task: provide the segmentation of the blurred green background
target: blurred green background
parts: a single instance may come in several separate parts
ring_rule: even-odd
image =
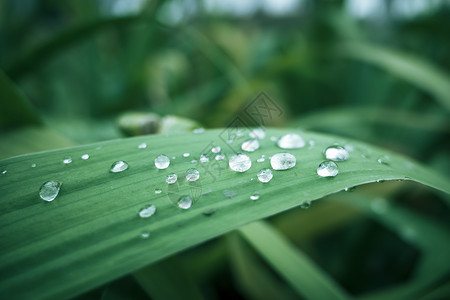
[[[450,38],[450,2],[443,0],[278,0],[250,1],[190,0],[161,1],[147,0],[75,0],[67,1],[8,0],[0,2],[0,154],[2,158],[20,154],[144,133],[191,129],[200,126],[207,128],[224,127],[262,90],[283,109],[283,115],[267,126],[293,127],[342,135],[369,142],[402,153],[450,176]],[[313,229],[300,237],[292,232],[292,227],[301,224],[292,217],[305,211],[288,212],[271,220],[352,293],[356,294],[395,284],[409,278],[420,252],[369,219],[358,217],[341,208],[336,209],[342,212],[327,230]],[[235,290],[230,282],[221,238],[183,255],[202,267],[186,266],[203,283],[212,272],[215,289],[205,293],[212,298],[243,297],[258,298],[245,283]],[[439,222],[441,228],[448,229],[450,212],[440,197],[418,186],[394,183],[368,188],[369,194],[381,195]],[[108,286],[106,290],[92,292],[92,297],[109,293],[119,286],[131,289],[135,282],[127,277]],[[328,216],[336,202],[329,200],[319,205],[312,220]],[[249,251],[235,246],[231,255],[236,257]],[[143,118],[155,123],[154,127],[141,129]],[[370,265],[367,270],[361,267],[361,260]],[[329,241],[344,240],[339,247]],[[207,262],[213,262],[213,272]],[[258,267],[268,267],[257,261]],[[284,296],[292,296],[289,289]],[[168,114],[177,118],[167,119]]]

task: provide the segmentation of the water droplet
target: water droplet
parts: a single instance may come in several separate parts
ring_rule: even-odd
[[[208,217],[213,215],[216,211],[215,209],[209,209],[207,210],[202,213],[203,215]]]
[[[168,176],[167,174],[166,181],[169,184],[174,184],[177,180],[177,175],[175,174],[169,174]]]
[[[266,135],[266,134],[263,128],[254,128],[249,134],[250,137],[254,139],[264,139]]]
[[[198,180],[200,176],[200,172],[198,170],[191,168],[187,170],[186,173],[185,178],[186,176],[186,180],[190,181],[194,181]]]
[[[295,156],[289,153],[277,153],[271,157],[271,165],[274,170],[285,170],[293,168],[296,164],[296,160]]]
[[[354,191],[356,187],[354,185],[353,187],[350,187],[344,188],[345,193],[346,192],[353,192]]]
[[[72,158],[69,156],[68,156],[64,158],[63,161],[64,164],[68,164],[72,163]]]
[[[204,132],[206,130],[203,128],[195,128],[193,131],[194,134],[199,134]]]
[[[189,209],[192,205],[192,200],[189,196],[185,195],[183,196],[181,196],[178,201],[177,204],[178,207],[184,209]]]
[[[257,174],[258,180],[261,182],[266,183],[270,181],[273,177],[273,172],[269,169],[261,169]]]
[[[34,163],[30,166],[33,168],[35,168],[37,165],[38,164]]]
[[[165,169],[169,167],[170,163],[170,158],[165,155],[158,155],[160,156],[156,157],[154,161],[156,168],[161,169]]]
[[[203,154],[200,156],[200,162],[204,163],[209,162],[209,157],[207,155]]]
[[[383,183],[386,181],[383,179],[379,179],[375,181],[378,183]]]
[[[128,165],[125,161],[118,161],[113,163],[110,169],[110,172],[115,173],[121,172],[127,170],[129,166]]]
[[[44,200],[49,202],[54,200],[57,197],[61,187],[62,183],[57,181],[46,181],[40,188],[39,194],[40,198]]]
[[[377,158],[377,162],[381,164],[387,165],[391,164],[389,163],[390,161],[390,157],[386,155],[383,155]]]
[[[326,159],[336,161],[344,161],[348,159],[349,158],[349,154],[347,150],[343,147],[336,145],[334,145],[327,148],[326,148],[324,152]]]
[[[141,234],[141,238],[146,239],[150,236],[150,232],[148,231],[143,231]]]
[[[194,159],[194,160],[191,161],[192,164],[199,162],[198,161]]]
[[[225,155],[221,153],[219,155],[218,153],[215,157],[216,162],[217,161],[226,159],[225,158]]]
[[[259,149],[260,145],[258,141],[259,140],[254,139],[252,140],[248,140],[243,142],[241,146],[241,148],[243,151],[252,152],[257,151],[255,150]]]
[[[315,141],[314,140],[310,140],[308,143],[309,145],[308,149],[312,149],[315,145]]]
[[[250,199],[254,201],[260,199],[260,194],[258,192],[254,192],[251,196],[250,194]]]
[[[161,194],[162,192],[162,190],[157,188],[156,190],[155,188],[155,194]]]
[[[80,159],[87,160],[90,158],[89,154],[84,154],[80,157],[82,158]]]
[[[229,166],[233,171],[240,172],[244,172],[250,169],[252,163],[250,157],[244,154],[236,154],[231,157],[229,161]]]
[[[148,218],[152,216],[156,211],[156,207],[153,205],[148,205],[141,209],[140,209],[138,213],[141,218]]]
[[[219,146],[214,146],[216,147],[212,147],[211,151],[214,153],[219,153],[221,151],[221,147]]]
[[[172,156],[172,160],[175,160],[176,158],[176,156]]]
[[[258,161],[256,162],[261,163],[265,161],[265,158],[263,157],[261,157],[256,160]]]
[[[144,149],[147,148],[147,144],[144,142],[138,145],[139,150],[140,149]]]
[[[4,170],[0,173],[3,175],[7,174],[7,170]]]
[[[338,168],[338,167],[335,162],[331,161],[324,161],[318,166],[317,170],[317,174],[322,177],[333,177],[337,175],[339,171]]]
[[[305,146],[305,142],[301,136],[297,134],[293,133],[290,133],[283,136],[279,139],[277,143],[278,147],[279,147],[283,149],[296,149],[301,148]]]
[[[225,190],[224,193],[225,197],[230,199],[236,196],[237,194],[237,192],[232,190]]]
[[[185,153],[184,152],[183,157],[189,157],[190,155],[190,153]]]
[[[271,136],[270,139],[272,142],[277,142],[278,140],[279,139],[275,136]]]
[[[300,208],[305,209],[305,210],[310,208],[311,204],[311,202],[309,201],[305,201],[300,204]]]

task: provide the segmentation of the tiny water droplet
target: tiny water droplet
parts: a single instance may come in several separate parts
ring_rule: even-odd
[[[338,168],[338,167],[335,162],[331,161],[324,161],[318,166],[317,170],[317,174],[322,177],[333,177],[337,175],[339,171]]]
[[[39,195],[41,199],[49,202],[54,200],[57,197],[61,187],[62,183],[57,181],[47,181],[41,186],[39,191]]]
[[[146,239],[150,236],[150,232],[148,231],[143,231],[141,234],[141,238]]]
[[[68,164],[72,163],[72,158],[69,156],[68,156],[64,158],[63,161],[64,164]]]
[[[185,153],[184,152],[183,157],[189,157],[190,155],[190,153]]]
[[[386,181],[383,179],[379,179],[375,181],[378,183],[383,183]]]
[[[272,142],[277,142],[278,140],[279,139],[275,136],[271,136],[270,139]]]
[[[260,195],[259,192],[254,192],[251,196],[250,194],[250,199],[254,201],[260,199]]]
[[[387,165],[391,164],[389,163],[390,161],[390,157],[386,155],[383,155],[377,158],[377,162],[381,164]]]
[[[138,145],[139,150],[140,149],[144,149],[147,148],[147,144],[144,142]]]
[[[311,206],[311,202],[309,201],[304,201],[304,202],[300,204],[300,208],[305,209],[305,210],[310,208]]]
[[[125,161],[117,161],[113,163],[110,169],[110,172],[115,173],[121,172],[127,170],[129,166],[128,165]]]
[[[285,170],[293,168],[296,164],[296,160],[295,156],[289,153],[278,153],[272,156],[270,161],[271,165],[274,170]]]
[[[195,128],[193,131],[194,134],[199,134],[204,132],[206,130],[203,128]]]
[[[293,133],[288,133],[280,138],[277,143],[278,147],[282,148],[283,149],[296,149],[301,148],[305,146],[305,142],[301,136],[297,134]]]
[[[333,145],[325,149],[324,153],[327,160],[340,161],[344,161],[348,159],[349,158],[349,154],[347,150],[343,147],[337,145]]]
[[[194,159],[194,160],[191,161],[192,164],[194,164],[198,162],[198,161]]]
[[[256,160],[258,161],[256,162],[261,163],[265,161],[265,158],[263,157],[261,157]]]
[[[218,153],[215,157],[216,162],[217,161],[226,159],[225,158],[225,155],[221,153],[219,155]]]
[[[264,139],[266,135],[266,134],[263,128],[254,128],[249,134],[250,137],[254,139]]]
[[[354,185],[353,187],[350,187],[344,188],[345,193],[346,192],[353,192],[354,191],[356,187]]]
[[[2,170],[1,174],[3,175],[7,174],[7,170]]]
[[[184,209],[189,209],[192,205],[192,200],[189,196],[185,195],[183,196],[181,196],[178,201],[177,204],[178,207]]]
[[[170,174],[168,175],[167,175],[166,179],[166,183],[170,184],[174,184],[177,180],[177,175],[175,174]]]
[[[34,163],[30,166],[33,168],[35,168],[37,165],[38,164]]]
[[[202,215],[209,217],[213,215],[216,211],[215,209],[209,209],[201,213],[204,214]]]
[[[229,166],[233,171],[240,172],[244,172],[250,169],[252,163],[250,157],[244,154],[240,153],[232,156],[229,161]]]
[[[155,189],[155,194],[161,194],[162,192],[162,190],[160,189]]]
[[[259,149],[260,145],[258,141],[259,140],[254,139],[252,140],[248,140],[243,142],[241,146],[241,149],[244,151],[249,152],[253,152]]]
[[[273,172],[269,169],[261,169],[257,174],[258,180],[261,182],[266,183],[270,181],[273,177]]]
[[[89,154],[83,154],[81,157],[82,160],[88,160],[90,158]]]
[[[139,217],[144,218],[148,218],[155,214],[156,211],[156,207],[153,205],[148,205],[139,210],[138,215],[139,213]]]
[[[155,165],[156,168],[161,169],[165,169],[169,167],[170,163],[170,159],[166,155],[162,155],[162,154],[157,157],[156,157],[154,161]]]
[[[198,170],[191,168],[187,170],[186,172],[185,179],[192,182],[198,180],[200,176],[200,172]]]
[[[207,155],[203,154],[200,156],[200,162],[204,163],[209,162],[209,157]]]
[[[232,190],[225,190],[224,193],[225,197],[229,199],[230,199],[236,196],[237,194],[237,192]]]
[[[212,147],[211,151],[214,153],[216,153],[216,154],[220,152],[221,151],[221,147],[219,146],[214,146],[216,147]]]
[[[312,149],[315,145],[315,141],[313,140],[309,140],[308,145],[309,143],[309,145],[308,149]]]

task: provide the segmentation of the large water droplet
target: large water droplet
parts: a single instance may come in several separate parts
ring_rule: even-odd
[[[204,132],[206,130],[203,128],[195,128],[193,131],[194,134],[199,134]]]
[[[279,148],[286,149],[296,149],[301,148],[305,146],[305,142],[301,136],[297,134],[293,133],[290,133],[283,136],[279,139],[277,143]]]
[[[72,163],[72,158],[69,156],[68,156],[64,158],[63,161],[64,164],[68,164]]]
[[[153,205],[148,205],[141,209],[140,209],[138,213],[141,218],[148,218],[152,216],[156,211],[156,207]]]
[[[209,162],[209,157],[207,155],[203,154],[202,154],[199,159],[200,161],[200,162],[204,163]]]
[[[144,149],[147,148],[147,144],[144,142],[138,145],[139,150],[140,149]]]
[[[165,169],[169,167],[170,163],[170,159],[166,155],[162,155],[162,154],[157,157],[156,157],[154,161],[156,168],[161,169]]]
[[[273,177],[273,172],[269,169],[261,169],[257,174],[258,180],[261,182],[266,183],[270,181]]]
[[[244,154],[236,154],[231,157],[229,161],[229,166],[233,171],[240,172],[244,172],[250,169],[252,163],[250,157]]]
[[[186,175],[185,176],[186,180],[193,182],[198,180],[200,176],[200,172],[198,170],[191,168],[186,171]]]
[[[293,168],[296,164],[296,160],[295,156],[289,153],[277,153],[271,157],[271,165],[274,170],[285,170]]]
[[[110,172],[115,173],[121,172],[127,170],[128,168],[128,164],[124,161],[118,161],[113,163],[110,169]]]
[[[248,140],[243,142],[241,146],[241,149],[244,151],[249,152],[253,152],[259,149],[260,145],[258,141],[259,140],[254,139],[252,140]]]
[[[250,199],[254,201],[260,199],[260,195],[259,192],[254,192],[251,196],[250,194]]]
[[[337,175],[339,171],[338,168],[338,166],[332,161],[324,161],[318,166],[317,170],[317,174],[322,177],[333,177]]]
[[[166,181],[169,184],[174,184],[177,180],[177,175],[175,174],[169,174],[168,176],[167,174]]]
[[[46,181],[40,188],[39,194],[40,198],[46,201],[52,201],[57,197],[61,187],[62,183],[57,181]]]
[[[324,153],[326,158],[326,159],[336,161],[344,161],[348,159],[349,158],[349,154],[347,150],[343,147],[335,145],[334,145],[325,149]]]
[[[90,158],[89,154],[83,154],[81,157],[82,160],[88,160]]]
[[[219,153],[221,151],[221,147],[219,146],[214,146],[216,147],[212,147],[211,151],[214,153]]]
[[[266,135],[266,134],[263,128],[254,128],[249,134],[250,137],[254,139],[264,139]]]
[[[192,200],[189,196],[185,195],[183,196],[181,196],[178,201],[177,204],[178,207],[184,209],[189,209],[192,205]]]

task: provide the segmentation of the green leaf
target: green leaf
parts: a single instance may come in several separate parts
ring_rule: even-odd
[[[438,67],[427,61],[422,58],[416,56],[391,49],[360,42],[346,43],[340,48],[341,54],[379,67],[428,92],[432,95],[446,108],[450,110],[450,76]]]
[[[286,279],[299,295],[303,296],[307,299],[349,299],[349,297],[338,285],[321,270],[305,255],[299,250],[292,245],[279,233],[270,225],[263,222],[255,222],[239,229],[240,232],[246,239],[267,261],[270,265],[278,271],[280,275]]]
[[[216,161],[212,156],[209,163],[191,163],[192,158],[198,160],[201,153],[209,153],[212,144],[221,146],[224,154],[230,157],[240,140],[231,145],[224,142],[232,132],[231,128],[205,131],[199,134],[190,133],[146,136],[112,141],[21,156],[0,161],[0,170],[6,170],[7,174],[0,174],[0,237],[2,244],[0,251],[0,294],[7,295],[9,299],[42,299],[71,297],[187,248],[232,230],[252,221],[258,220],[349,187],[379,180],[410,179],[449,193],[450,187],[448,178],[406,158],[366,144],[338,137],[305,132],[301,134],[307,142],[314,141],[314,145],[287,151],[297,156],[297,165],[291,170],[274,172],[274,178],[266,185],[255,179],[258,169],[270,167],[268,158],[262,163],[255,162],[263,153],[267,157],[286,150],[278,149],[268,137],[281,135],[293,131],[289,129],[268,129],[266,138],[261,141],[261,149],[249,154],[253,162],[251,169],[243,174],[228,170],[226,161]],[[354,148],[348,161],[338,163],[340,173],[334,178],[321,178],[316,173],[316,168],[323,159],[322,149],[336,142]],[[52,203],[41,200],[38,193],[42,184],[50,179],[63,182],[59,195]],[[170,167],[164,170],[156,170],[153,159],[161,153],[173,158]],[[174,204],[180,195],[189,195],[194,198],[193,207],[184,211]],[[185,171],[193,166],[202,173],[199,181],[189,184],[183,180]],[[139,218],[138,211],[147,204],[156,205],[156,213],[148,219]],[[109,173],[111,163],[120,160],[128,162],[130,168],[120,173]],[[164,179],[171,173],[179,174],[178,184],[168,186]],[[249,196],[258,190],[262,197],[257,201],[250,201]],[[62,161],[67,155],[72,157],[73,163],[64,166]],[[140,238],[143,230],[150,231],[150,238]],[[137,149],[143,141],[149,146],[144,149]],[[86,161],[79,158],[85,153],[91,157]],[[376,161],[383,154],[385,165]],[[190,153],[190,157],[184,158],[182,153]],[[162,193],[155,194],[155,189],[162,189]],[[231,198],[230,191],[236,194]]]

